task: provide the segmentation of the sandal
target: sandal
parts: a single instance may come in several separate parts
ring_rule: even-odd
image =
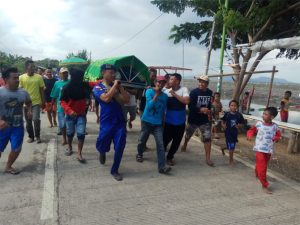
[[[77,161],[82,164],[86,164],[86,160],[83,158],[79,159],[81,158],[77,158]]]
[[[206,164],[211,167],[215,167],[214,163],[211,161],[206,161]]]
[[[142,156],[138,154],[136,156],[136,161],[142,163],[143,161],[143,156]]]
[[[73,151],[72,153],[72,150],[68,149],[65,149],[65,155],[68,156],[72,155]]]
[[[18,175],[21,171],[18,170],[13,168],[9,168],[11,169],[5,170],[5,173],[8,173],[14,175]]]

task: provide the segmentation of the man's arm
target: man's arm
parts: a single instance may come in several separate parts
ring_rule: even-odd
[[[25,102],[25,106],[27,109],[27,116],[28,118],[32,118],[32,103],[30,99],[29,101],[27,101]]]
[[[125,92],[125,89],[121,86],[119,86],[119,90],[124,103],[125,103],[125,104],[129,102],[130,98],[130,96],[126,90]]]
[[[186,105],[188,105],[190,102],[190,97],[188,96],[179,96],[179,95],[175,93],[176,92],[172,90],[171,89],[170,94],[177,99],[182,103]]]
[[[119,82],[114,82],[114,84],[111,88],[107,93],[102,93],[99,97],[102,101],[108,103],[109,101],[110,103],[112,99],[117,92],[119,84],[117,83]]]

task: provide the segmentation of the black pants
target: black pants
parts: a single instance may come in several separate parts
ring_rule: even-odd
[[[167,159],[168,160],[173,159],[175,154],[177,151],[179,147],[185,131],[185,124],[179,125],[173,125],[166,123],[165,124],[163,136],[165,150],[166,149],[168,145],[172,140],[171,146],[168,152]]]

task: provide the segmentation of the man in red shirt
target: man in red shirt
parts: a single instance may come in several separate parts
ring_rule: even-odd
[[[65,150],[65,155],[70,156],[72,153],[72,143],[74,135],[76,130],[78,141],[78,150],[77,159],[81,164],[86,162],[82,155],[82,150],[84,142],[86,130],[86,110],[88,106],[88,102],[89,94],[88,86],[83,81],[84,71],[78,69],[72,68],[74,69],[70,69],[71,79],[69,83],[64,86],[62,90],[61,101],[61,105],[64,110],[66,117],[66,125],[67,135],[68,149]]]

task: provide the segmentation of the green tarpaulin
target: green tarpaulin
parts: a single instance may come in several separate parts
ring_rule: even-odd
[[[59,66],[77,65],[84,65],[90,63],[86,60],[78,57],[72,57],[65,59],[61,61],[60,60]]]
[[[150,84],[149,72],[147,66],[137,58],[134,56],[124,56],[122,57],[116,57],[97,60],[91,63],[87,69],[84,76],[85,80],[91,81],[95,81],[101,79],[102,77],[100,73],[100,66],[104,64],[110,64],[114,65],[117,69],[116,78],[120,80],[124,86],[129,86],[133,87],[142,88],[149,84]]]

